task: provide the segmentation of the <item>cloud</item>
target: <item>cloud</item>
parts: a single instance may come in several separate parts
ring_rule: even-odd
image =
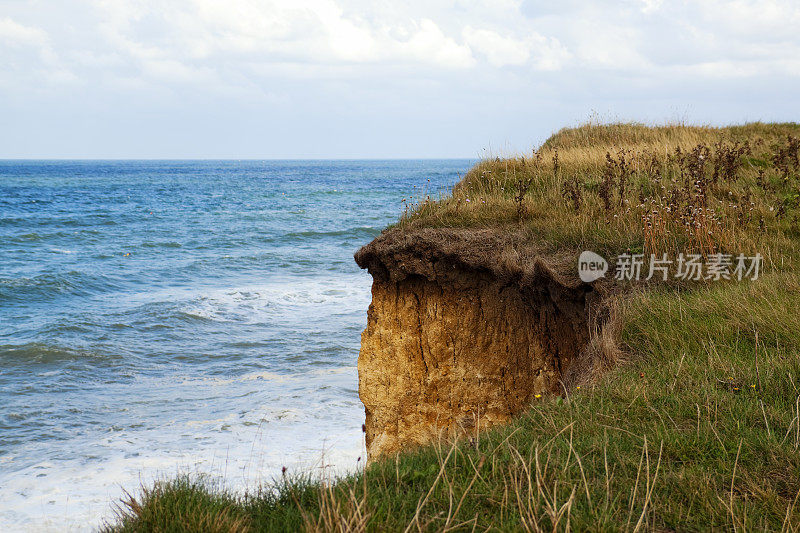
[[[22,25],[7,17],[0,18],[0,42],[7,46],[43,46],[47,43],[48,37],[46,32],[40,28]]]
[[[385,38],[385,58],[391,60],[395,57],[413,61],[419,63],[430,62],[435,65],[439,65],[450,68],[462,68],[474,66],[475,61],[469,48],[446,36],[434,21],[428,19],[422,19],[411,31],[405,30],[409,35],[408,39],[398,40],[388,36],[396,32],[396,28],[384,29],[383,33]]]
[[[489,64],[495,67],[516,66],[528,65],[534,69],[545,70],[558,70],[565,66],[571,55],[556,38],[547,38],[536,32],[530,31],[522,37],[516,36],[504,36],[495,31],[487,29],[476,29],[468,25],[463,31],[464,40],[468,46],[480,56],[484,57]]]
[[[531,45],[524,41],[502,36],[496,32],[484,29],[477,29],[467,26],[463,32],[465,41],[471,48],[487,58],[490,64],[500,67],[507,65],[521,65],[527,62],[531,54]]]
[[[63,65],[59,55],[54,51],[49,34],[42,28],[17,22],[9,17],[1,17],[0,22],[0,86],[23,91],[37,91],[42,84],[61,85],[65,83],[74,83],[79,81],[72,71]]]
[[[402,77],[445,78],[448,72],[479,72],[497,69],[518,72],[601,71],[646,77],[663,68],[704,76],[752,76],[786,69],[796,74],[796,57],[800,56],[800,7],[791,1],[704,0],[694,3],[669,3],[669,8],[660,0],[601,1],[589,4],[566,1],[558,5],[540,0],[410,0],[401,4],[384,0],[181,0],[166,2],[154,0],[90,0],[61,3],[42,0],[37,8],[17,5],[18,16],[0,18],[0,42],[5,42],[5,62],[23,66],[27,48],[38,50],[40,66],[72,73],[86,81],[140,78],[144,84],[205,84],[208,90],[229,89],[232,84],[255,87],[264,83],[264,73],[296,72],[298,68],[327,77],[334,71],[354,79],[393,69]]]
[[[648,114],[711,94],[720,96],[702,109],[728,98],[732,109],[746,109],[762,93],[781,100],[783,114],[789,113],[800,74],[800,4],[795,0],[623,0],[562,0],[276,0],[39,0],[4,2],[0,23],[0,114],[15,110],[9,102],[26,103],[36,110],[71,109],[89,116],[134,105],[157,117],[185,108],[186,116],[224,114],[231,105],[247,107],[244,121],[263,113],[294,125],[294,117],[329,117],[338,128],[347,112],[366,110],[374,116],[411,117],[410,109],[420,110],[419,120],[439,121],[464,131],[465,117],[481,115],[485,121],[520,121],[522,130],[539,121],[539,114],[563,110],[570,118],[586,116],[585,110],[611,108],[622,115],[639,101]]]
[[[661,8],[662,4],[663,4],[663,0],[638,0],[641,4],[641,8],[642,12],[647,13],[651,13],[656,11]]]
[[[200,61],[226,57],[247,63],[364,64],[386,62],[399,62],[450,68],[464,68],[474,64],[470,49],[445,34],[435,22],[428,18],[407,18],[380,25],[370,24],[359,11],[349,15],[334,0],[273,0],[269,1],[233,0],[222,2],[207,0],[193,0],[173,3],[151,2],[145,10],[142,3],[134,5],[112,2],[101,2],[98,6],[104,34],[124,51],[140,59],[168,57],[180,61]]]

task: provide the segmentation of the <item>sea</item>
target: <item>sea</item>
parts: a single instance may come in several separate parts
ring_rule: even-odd
[[[446,192],[474,162],[467,160],[265,161],[0,161],[0,531],[88,531],[114,518],[114,504],[154,482],[188,473],[239,493],[269,484],[285,467],[291,471],[334,476],[357,469],[364,454],[363,407],[359,400],[356,361],[370,299],[371,277],[353,262],[353,253],[397,219],[407,204]]]

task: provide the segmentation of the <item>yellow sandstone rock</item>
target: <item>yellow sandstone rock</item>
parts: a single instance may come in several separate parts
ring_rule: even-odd
[[[417,242],[404,246],[365,247],[355,258],[373,274],[372,301],[368,313],[368,324],[363,333],[358,364],[360,397],[366,410],[366,437],[369,459],[397,452],[409,446],[424,444],[443,431],[471,433],[505,421],[528,407],[536,394],[561,392],[561,378],[589,338],[586,289],[565,287],[546,275],[520,276],[514,282],[492,272],[430,253],[432,249]]]

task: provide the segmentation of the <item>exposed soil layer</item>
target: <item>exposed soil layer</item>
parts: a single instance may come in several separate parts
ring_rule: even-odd
[[[397,452],[410,445],[425,444],[443,430],[471,432],[504,422],[525,409],[540,394],[563,392],[565,377],[582,356],[598,323],[602,286],[593,287],[577,279],[575,267],[564,257],[545,256],[513,235],[499,235],[490,231],[428,229],[410,233],[390,230],[357,252],[355,259],[362,268],[367,268],[373,277],[372,298],[358,362],[360,396],[366,410],[366,435],[369,458]]]

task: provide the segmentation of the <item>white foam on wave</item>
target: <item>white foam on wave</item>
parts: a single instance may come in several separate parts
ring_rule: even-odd
[[[357,371],[352,362],[344,361],[339,367],[259,369],[236,377],[191,373],[191,367],[162,375],[140,375],[135,380],[116,383],[104,395],[102,408],[111,412],[106,426],[80,426],[73,438],[65,441],[31,442],[0,456],[0,531],[83,531],[95,529],[105,519],[113,518],[112,504],[124,496],[124,490],[136,493],[138,487],[183,473],[201,473],[223,481],[230,490],[250,491],[280,475],[282,467],[327,475],[355,469],[364,452],[362,439],[363,407],[357,397]],[[227,287],[154,290],[119,302],[125,308],[154,304],[220,323],[258,324],[268,331],[304,332],[351,326],[361,321],[369,302],[369,276],[361,273],[332,275],[328,278],[285,277]]]
[[[189,384],[206,385],[210,384],[221,385],[226,385],[239,382],[256,381],[262,381],[280,383],[287,383],[296,382],[297,377],[295,376],[266,371],[250,372],[244,376],[233,378],[209,377],[205,376],[199,377],[185,376],[181,382],[183,384]],[[342,366],[335,368],[329,368],[309,370],[304,375],[314,377],[335,376],[340,374],[351,375],[357,372],[357,367],[353,366]]]
[[[284,319],[288,317],[307,319],[310,312],[318,315],[344,314],[364,311],[369,304],[369,290],[370,278],[363,274],[326,278],[298,278],[278,279],[263,285],[254,285],[205,291],[192,297],[180,310],[188,315],[216,321],[254,324]]]
[[[152,402],[146,395],[160,389],[178,397],[186,397],[193,392],[208,399],[206,403],[197,402],[197,409],[171,409],[169,401],[147,407],[153,410],[162,410],[164,417],[149,416],[142,427],[125,427],[48,444],[47,458],[23,464],[24,458],[42,455],[35,442],[12,456],[0,457],[4,469],[0,473],[0,531],[84,531],[93,529],[113,516],[112,504],[124,496],[124,490],[137,493],[138,487],[181,474],[204,474],[223,481],[226,487],[239,492],[253,489],[280,476],[282,468],[325,475],[355,470],[363,450],[362,432],[363,409],[352,388],[357,379],[355,367],[329,372],[308,372],[279,378],[258,371],[233,380],[190,379],[163,384],[158,378],[145,379],[138,385],[143,403]]]

